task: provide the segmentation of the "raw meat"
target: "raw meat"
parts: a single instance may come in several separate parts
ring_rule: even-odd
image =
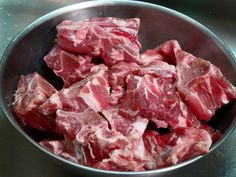
[[[67,52],[63,50],[57,45],[53,47],[53,48],[49,53],[49,54],[44,57],[44,59],[48,66],[53,70],[56,75],[62,78],[65,84],[65,87],[68,87],[73,84],[85,78],[90,74],[91,70],[91,69],[95,64],[91,62],[92,58],[88,56],[75,55]]]
[[[225,79],[218,67],[205,60],[196,57],[182,50],[180,46],[176,40],[172,40],[164,43],[154,49],[148,50],[141,55],[141,62],[144,66],[148,65],[154,61],[165,61],[172,64],[172,63],[176,65],[177,79],[177,88],[180,95],[184,101],[189,107],[191,110],[200,120],[207,121],[213,116],[216,110],[223,105],[227,103],[236,97],[236,91],[234,87]]]
[[[167,123],[171,128],[184,127],[189,127],[193,126],[196,127],[200,125],[199,121],[191,111],[184,103],[179,96],[178,92],[176,92],[173,84],[168,79],[162,78],[155,78],[150,75],[145,75],[142,77],[131,75],[127,76],[127,94],[120,106],[120,114],[130,119],[136,119],[136,115],[141,115],[148,118],[153,119],[161,120]],[[162,128],[163,124],[157,124],[157,126]],[[157,123],[159,122],[153,121]]]
[[[102,161],[98,162],[92,166],[95,168],[104,170],[119,171],[126,171],[126,170],[116,166],[110,159],[103,159]]]
[[[217,109],[223,105],[227,103],[236,97],[236,91],[235,87],[230,84],[224,77],[221,72],[219,68],[207,61],[196,57],[188,53],[183,51],[179,51],[176,55],[177,67],[176,65],[177,75],[177,89],[184,101],[189,107],[192,111],[200,120],[209,121],[214,114]]]
[[[177,51],[181,50],[181,48],[179,44],[176,40],[171,40],[163,43],[157,47],[153,49],[150,49],[141,54],[141,62],[144,66],[148,65],[154,61],[164,61],[170,64],[175,63],[176,63],[175,59],[176,53]]]
[[[65,148],[65,144],[64,140],[44,140],[40,142],[39,143],[39,144],[47,149],[53,153],[62,157],[73,162],[78,163],[78,161],[76,157],[73,157],[75,156],[68,153],[64,151],[66,150]]]
[[[44,141],[40,141],[39,144],[44,147],[45,147],[51,151],[53,153],[57,155],[60,155],[64,150],[64,140],[42,140]]]
[[[147,131],[143,137],[146,150],[153,156],[154,164],[156,161],[156,167],[154,168],[159,168],[168,166],[176,164],[186,160],[204,154],[208,152],[212,142],[210,134],[204,129],[184,127],[180,127],[176,129],[171,133],[161,136],[155,131]]]
[[[156,60],[158,61],[149,62],[151,63],[145,65],[145,66],[140,67],[132,72],[132,73],[136,75],[143,76],[146,74],[152,75],[153,77],[168,78],[174,81],[176,77],[176,69],[174,65],[171,65],[165,62]]]
[[[110,98],[109,94],[110,88],[108,84],[107,73],[107,67],[103,65],[99,65],[95,66],[91,69],[92,73],[84,79],[83,80],[72,85],[68,88],[65,88],[58,92],[54,94],[43,104],[40,107],[41,112],[45,115],[47,115],[55,113],[57,109],[67,110],[74,111],[79,111],[77,112],[83,111],[87,108],[90,107],[94,110],[96,111],[100,111],[108,107],[109,101],[110,103]]]
[[[108,129],[108,122],[102,117],[97,113],[92,110],[93,109],[88,108],[83,112],[78,113],[76,112],[61,111],[61,110],[57,111],[56,123],[58,130],[65,134],[67,138],[67,141],[73,141],[74,147],[77,154],[77,158],[83,158],[84,163],[91,166],[97,162],[102,160],[104,158],[108,157],[109,153],[113,150],[117,148],[122,148],[128,144],[128,142],[121,133]]]
[[[120,101],[120,99],[124,97],[126,92],[124,88],[126,85],[126,77],[130,74],[132,73],[139,76],[143,76],[146,74],[152,75],[154,77],[168,78],[170,81],[174,81],[176,77],[176,71],[174,66],[162,61],[154,61],[145,66],[140,66],[135,63],[130,63],[120,62],[114,65],[110,68],[109,69],[109,82],[112,88],[112,95],[111,93],[112,101],[111,105],[117,105]]]
[[[112,88],[114,89],[120,86],[124,86],[126,84],[125,80],[126,80],[127,75],[138,69],[139,67],[140,66],[135,63],[132,63],[120,62],[116,64],[109,68],[109,82]]]
[[[56,92],[56,89],[38,74],[35,71],[35,73],[27,75],[28,76],[21,76],[15,96],[14,109],[15,112],[17,116],[21,121],[24,125],[27,125],[33,128],[46,132],[52,132],[54,129],[54,118],[52,117],[42,115],[38,110],[39,106],[45,102],[52,94]]]
[[[102,117],[89,108],[83,112],[78,113],[58,110],[57,113],[56,123],[58,131],[59,131],[66,135],[68,141],[73,141],[77,153],[81,154],[84,159],[84,163],[88,165],[92,165],[97,163],[104,158],[110,157],[115,157],[115,152],[123,152],[128,151],[127,144],[132,149],[136,148],[148,123],[147,119],[140,119],[135,122],[130,122],[124,119],[122,123],[126,122],[128,131],[124,129],[119,131],[119,121],[117,117],[113,117],[113,113],[118,114],[116,109],[108,110],[104,111],[107,117],[111,126],[111,131],[108,127],[108,122]],[[119,164],[111,159],[112,164],[117,167],[121,168]],[[136,168],[134,165],[128,168]],[[108,154],[111,152],[112,155]],[[99,163],[101,166],[102,162]],[[135,162],[135,160],[132,161]]]
[[[110,157],[111,161],[115,166],[120,168],[124,170],[133,171],[143,171],[144,169],[143,167],[148,160],[145,155],[145,150],[144,145],[142,140],[142,136],[147,126],[148,122],[148,120],[139,116],[138,116],[136,120],[134,121],[129,120],[123,117],[118,114],[118,108],[113,108],[102,111],[102,112],[106,119],[107,119],[112,130],[115,131],[122,133],[122,134],[129,143],[125,148],[117,149],[111,152]]]
[[[89,21],[90,24],[91,22],[101,27],[107,31],[116,35],[124,37],[128,39],[133,43],[140,47],[141,49],[141,45],[139,41],[138,40],[138,32],[140,24],[140,20],[137,18],[123,19],[111,17],[107,17],[103,18],[101,17],[99,18],[92,18],[86,21]]]
[[[206,124],[202,124],[200,127],[200,128],[206,130],[211,136],[211,140],[212,138],[213,143],[217,142],[221,137],[222,136],[220,131],[216,129],[214,129],[210,126]]]
[[[219,69],[209,62],[194,56],[182,50],[180,46],[176,40],[170,40],[158,46],[139,55],[141,46],[138,40],[139,20],[135,18],[127,19],[122,19],[111,17],[85,19],[78,22],[66,20],[57,26],[57,43],[44,58],[49,68],[53,69],[56,75],[62,78],[64,82],[64,88],[58,91],[39,75],[35,73],[21,77],[15,96],[14,111],[23,125],[40,130],[46,138],[38,143],[55,154],[76,163],[104,170],[125,171],[140,171],[157,169],[173,165],[204,154],[208,153],[212,144],[220,139],[221,133],[210,126],[208,122],[214,114],[216,110],[236,97],[236,89],[224,77]]]
[[[103,59],[106,65],[110,66],[120,61],[133,62],[139,62],[139,51],[141,47],[137,36],[139,25],[139,19],[134,18],[125,20],[116,18],[95,18],[78,22],[64,21],[60,24],[57,27],[58,34],[57,35],[58,42],[61,47],[67,51],[72,52],[92,55],[93,56],[101,56]]]
[[[125,118],[118,114],[118,108],[112,108],[104,110],[103,109],[102,113],[106,119],[107,119],[112,130],[118,131],[119,132],[123,134],[126,138],[134,140],[135,138],[138,142],[140,140],[145,130],[148,123],[148,120],[139,116],[137,117],[135,121],[132,121]]]

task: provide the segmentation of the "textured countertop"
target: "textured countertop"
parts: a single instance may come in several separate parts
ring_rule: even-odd
[[[54,176],[59,177],[71,177],[78,176],[59,166],[52,161],[39,151],[13,128],[5,116],[1,108],[0,109],[0,177],[50,177]],[[179,2],[172,0],[171,2],[167,0],[164,2],[162,0],[154,2],[177,10],[192,17],[207,26],[221,38],[231,49],[236,56],[236,35],[235,31],[236,27],[236,20],[235,22],[236,13],[233,13],[236,5],[233,1],[227,0],[223,5],[221,0],[219,3],[211,0],[207,2],[201,0],[193,2],[193,1],[190,2],[186,0]],[[32,1],[24,0],[0,0],[0,58],[9,43],[17,33],[23,29],[28,24],[44,14],[60,7],[70,4],[80,2],[77,0],[36,0]],[[191,165],[188,165],[183,171],[183,176],[194,177],[236,177],[236,131],[234,131],[228,139],[215,151]],[[230,6],[226,6],[227,2],[231,2]]]

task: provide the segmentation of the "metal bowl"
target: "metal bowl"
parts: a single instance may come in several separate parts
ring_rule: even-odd
[[[37,142],[38,138],[36,132],[21,125],[16,121],[12,105],[18,80],[22,74],[28,74],[36,71],[42,75],[52,83],[57,84],[58,80],[54,77],[42,59],[54,44],[56,33],[55,26],[65,19],[79,20],[91,17],[102,16],[111,16],[123,18],[137,17],[141,19],[141,25],[139,34],[139,38],[143,46],[142,50],[153,48],[164,41],[172,39],[177,39],[181,45],[183,49],[197,56],[207,59],[220,68],[227,79],[236,86],[236,64],[234,57],[230,51],[221,40],[205,27],[192,19],[182,14],[167,8],[156,5],[141,2],[129,1],[93,1],[72,5],[52,12],[40,18],[28,26],[14,38],[3,55],[0,67],[0,101],[7,117],[12,124],[20,133],[40,150],[44,152],[50,157],[58,163],[71,169],[75,172],[83,176],[88,176],[92,175],[97,176],[156,176],[165,177],[173,175],[181,175],[180,169],[186,168],[186,165],[194,162],[204,156],[200,156],[176,165],[162,169],[139,172],[121,172],[100,170],[73,163],[58,156],[41,147]],[[229,136],[236,124],[236,102],[232,102],[217,111],[214,117],[210,122],[213,127],[219,129],[223,134],[222,138],[211,147],[209,154],[220,145]]]

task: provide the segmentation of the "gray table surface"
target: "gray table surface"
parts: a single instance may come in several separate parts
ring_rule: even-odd
[[[59,177],[71,177],[78,176],[63,168],[58,166],[40,152],[13,128],[5,116],[1,108],[0,109],[0,177],[50,177],[54,176]],[[231,0],[221,1],[217,2],[212,0],[205,2],[203,0],[193,1],[182,0],[182,1],[158,1],[152,1],[175,9],[194,18],[207,26],[221,38],[223,39],[236,56],[236,35],[235,31],[236,27],[236,14],[234,11],[236,4]],[[78,0],[36,0],[32,1],[24,0],[0,0],[0,57],[1,57],[5,49],[14,36],[28,24],[44,14],[48,12],[63,6],[74,3],[79,2]],[[236,144],[235,140],[236,136],[236,130],[231,135],[220,148],[193,164],[186,167],[183,176],[194,177],[236,177]]]

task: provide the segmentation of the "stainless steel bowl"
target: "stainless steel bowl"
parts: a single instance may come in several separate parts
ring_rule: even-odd
[[[91,17],[102,16],[111,16],[123,18],[137,17],[141,19],[141,26],[139,34],[139,38],[143,46],[142,50],[155,47],[160,43],[170,39],[177,39],[181,45],[183,49],[189,51],[195,55],[209,60],[220,68],[226,77],[236,86],[236,63],[232,54],[222,41],[206,28],[192,19],[184,15],[170,9],[155,5],[141,2],[129,1],[93,1],[73,5],[54,11],[40,18],[28,26],[14,38],[3,55],[0,68],[0,101],[7,117],[14,127],[25,137],[40,150],[44,152],[56,162],[71,169],[82,176],[89,176],[91,175],[98,176],[156,176],[165,177],[175,175],[180,176],[187,164],[193,163],[202,157],[200,156],[177,165],[161,169],[142,172],[120,172],[100,170],[73,163],[62,158],[50,152],[42,147],[36,142],[37,138],[37,132],[22,126],[16,121],[13,111],[12,103],[14,99],[14,93],[16,89],[18,80],[22,74],[28,74],[36,71],[56,85],[57,79],[52,78],[51,72],[46,66],[42,59],[44,55],[48,52],[53,45],[56,34],[55,26],[63,20],[68,19],[75,20],[79,20]],[[210,153],[221,144],[234,129],[236,122],[235,116],[236,114],[236,102],[232,102],[225,106],[218,111],[210,123],[215,128],[219,129],[223,134],[222,138],[211,147]]]

